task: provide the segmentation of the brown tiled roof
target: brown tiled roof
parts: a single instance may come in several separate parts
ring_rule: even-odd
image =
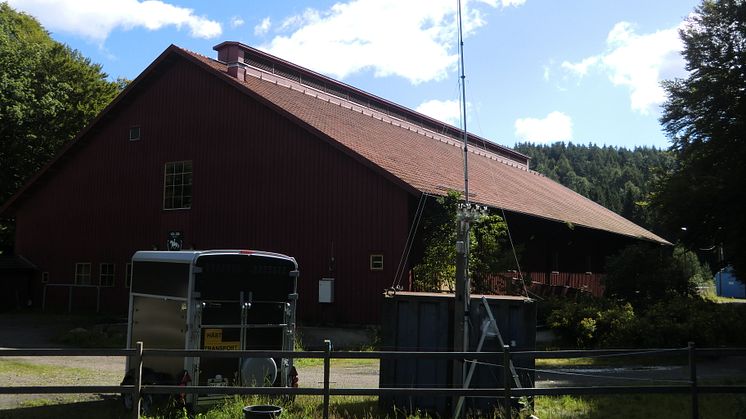
[[[236,85],[294,118],[311,130],[353,152],[416,190],[433,195],[442,195],[448,190],[464,190],[462,144],[458,138],[446,137],[396,118],[387,116],[359,105],[283,78],[251,68],[243,83],[228,75],[226,64],[186,50],[180,50],[187,56],[234,80]],[[471,201],[497,208],[547,219],[662,243],[667,241],[598,204],[548,178],[528,169],[524,166],[483,149],[470,148],[469,161],[469,184]]]

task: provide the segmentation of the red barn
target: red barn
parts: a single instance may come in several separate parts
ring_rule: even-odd
[[[217,61],[171,45],[50,163],[0,209],[0,216],[16,218],[16,252],[38,269],[32,282],[34,303],[48,308],[126,312],[129,259],[137,249],[166,249],[170,242],[185,249],[250,248],[281,252],[296,257],[301,268],[299,318],[306,323],[362,324],[379,322],[382,290],[392,285],[420,201],[463,186],[462,137],[458,129],[362,91],[241,44],[228,41],[216,46]],[[470,134],[470,200],[504,210],[515,237],[527,245],[525,270],[578,272],[599,271],[605,255],[627,242],[638,239],[666,243],[663,239],[545,177],[530,170],[528,157]],[[334,278],[334,303],[318,302],[318,288],[321,278]],[[404,264],[405,273],[413,264],[410,257]]]

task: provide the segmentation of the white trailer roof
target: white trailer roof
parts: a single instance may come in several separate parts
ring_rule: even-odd
[[[134,262],[155,262],[178,263],[183,263],[187,264],[192,263],[200,256],[204,255],[227,254],[270,257],[289,260],[293,262],[297,268],[297,263],[294,258],[283,254],[265,251],[226,249],[224,250],[194,250],[172,251],[139,251],[134,254],[132,260]]]

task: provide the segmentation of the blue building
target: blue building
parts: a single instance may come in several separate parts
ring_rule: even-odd
[[[716,292],[718,296],[736,298],[746,298],[746,285],[737,278],[734,274],[732,267],[729,266],[722,269],[716,274],[715,279]]]

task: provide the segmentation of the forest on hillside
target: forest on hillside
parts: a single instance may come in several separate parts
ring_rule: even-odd
[[[654,189],[655,182],[665,173],[674,168],[675,157],[668,151],[650,147],[637,147],[631,150],[612,146],[582,145],[560,142],[550,144],[519,143],[513,149],[531,157],[530,168],[552,179],[636,223],[652,231],[660,233],[658,224],[649,207],[651,193]]]

